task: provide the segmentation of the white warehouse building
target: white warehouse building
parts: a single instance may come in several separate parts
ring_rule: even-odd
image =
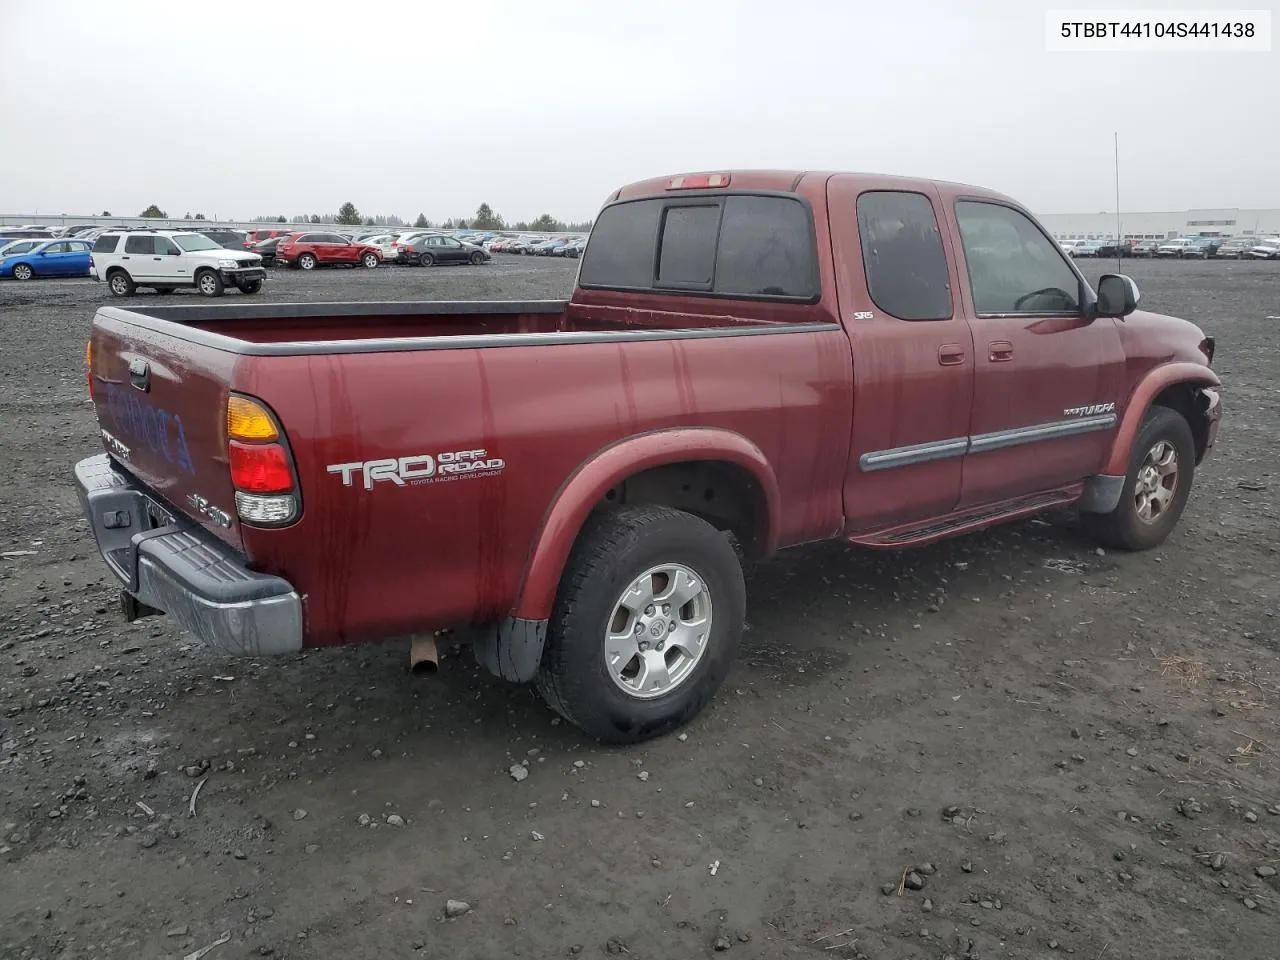
[[[1178,212],[1123,212],[1120,218],[1120,229],[1124,238],[1135,240],[1163,240],[1184,236],[1250,236],[1265,237],[1280,236],[1280,209],[1231,209],[1197,209]],[[1048,214],[1039,216],[1041,223],[1057,240],[1094,239],[1110,239],[1115,237],[1117,220],[1114,212],[1102,212],[1094,214]]]

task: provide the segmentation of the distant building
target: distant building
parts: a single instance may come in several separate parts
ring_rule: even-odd
[[[1233,209],[1198,209],[1179,212],[1124,212],[1119,219],[1124,238],[1136,240],[1161,240],[1184,236],[1280,236],[1280,209]],[[1050,214],[1038,216],[1041,222],[1058,240],[1093,239],[1112,239],[1116,233],[1116,217],[1114,212],[1092,214]]]

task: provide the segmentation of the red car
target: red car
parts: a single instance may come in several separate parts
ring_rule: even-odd
[[[743,629],[747,598],[740,556],[761,560],[788,546],[831,538],[875,550],[919,545],[1053,508],[1074,506],[1099,542],[1130,551],[1157,546],[1173,531],[1219,428],[1220,406],[1213,340],[1190,322],[1137,309],[1138,289],[1125,275],[1105,274],[1095,290],[1026,209],[995,192],[949,183],[856,174],[750,171],[655,178],[618,190],[597,217],[569,301],[294,304],[189,308],[103,307],[93,321],[88,375],[105,449],[74,468],[82,504],[130,618],[162,612],[222,652],[255,655],[408,636],[429,657],[433,630],[457,626],[485,668],[510,681],[532,681],[554,709],[599,740],[630,743],[670,731],[697,714],[726,677]]]
[[[361,265],[372,270],[382,262],[382,255],[377,247],[353,241],[336,233],[313,231],[292,233],[278,243],[274,254],[275,260],[291,267],[307,270],[326,265]]]

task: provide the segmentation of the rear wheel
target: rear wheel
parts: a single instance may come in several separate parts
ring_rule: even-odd
[[[435,261],[434,255],[427,253],[423,253],[416,259],[416,265],[422,267],[430,267],[434,265]]]
[[[369,269],[373,269],[379,266],[379,259],[377,255],[371,252],[363,255],[362,260],[363,266]]]
[[[742,632],[745,612],[745,587],[740,563],[727,537],[699,517],[666,507],[647,505],[606,511],[593,515],[573,548],[559,590],[536,685],[549,706],[593,737],[611,743],[637,742],[666,733],[693,718],[710,700],[728,672]]]
[[[118,297],[132,296],[136,291],[136,284],[125,270],[118,268],[108,274],[107,279],[108,286],[112,294]]]
[[[195,281],[197,289],[201,294],[207,297],[220,297],[224,293],[225,285],[217,273],[210,269],[203,269],[196,274]]]
[[[317,260],[313,254],[308,253],[304,253],[298,257],[297,262],[298,267],[307,271],[313,270],[317,265]]]
[[[1190,426],[1181,414],[1167,407],[1155,406],[1149,410],[1133,445],[1129,469],[1118,506],[1109,514],[1082,513],[1082,523],[1091,536],[1109,546],[1135,551],[1150,549],[1162,543],[1173,530],[1185,506],[1192,484],[1195,460],[1195,448]]]

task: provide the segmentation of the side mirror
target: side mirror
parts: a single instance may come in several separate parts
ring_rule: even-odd
[[[1122,319],[1134,311],[1140,298],[1140,293],[1135,282],[1128,276],[1116,274],[1106,274],[1099,279],[1096,308],[1096,316]]]

